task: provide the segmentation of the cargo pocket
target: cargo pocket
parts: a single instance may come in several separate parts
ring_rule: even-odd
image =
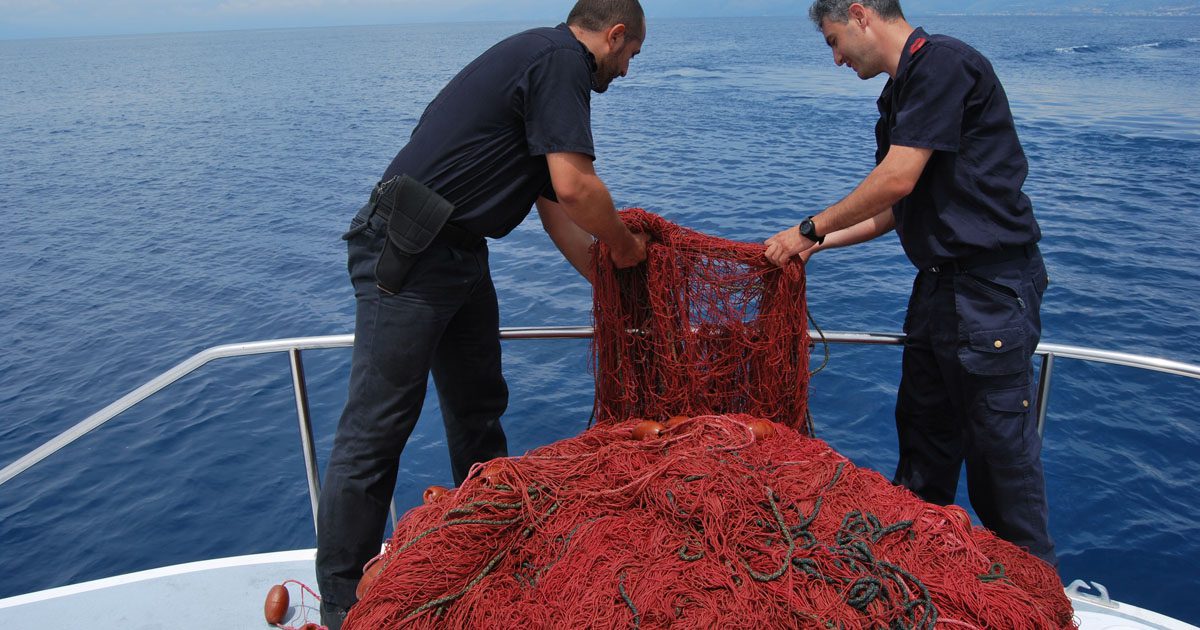
[[[379,290],[393,295],[401,289],[418,256],[427,248],[442,229],[454,209],[453,205],[435,192],[416,180],[404,174],[383,183],[378,202],[388,217],[385,244],[377,262],[375,272]]]
[[[954,275],[955,305],[958,322],[958,358],[964,369],[970,374],[984,376],[1001,376],[1017,374],[1028,370],[1032,349],[1026,304],[1017,291],[1009,286],[1011,279],[997,275],[984,278],[971,273],[959,273]]]
[[[982,438],[977,446],[997,465],[1021,465],[1028,461],[1030,454],[1028,450],[1033,446],[1030,442],[1032,400],[1029,385],[996,390],[985,393],[983,416],[977,420],[977,432]]]
[[[987,407],[993,412],[1016,413],[1027,413],[1031,407],[1030,391],[1028,386],[1021,387],[992,391],[986,394]]]
[[[1021,373],[1029,368],[1029,356],[1026,350],[1026,335],[1022,328],[1014,327],[1001,329],[976,331],[968,333],[967,342],[959,348],[958,353],[960,362],[965,370],[972,374],[984,376],[999,376]]]

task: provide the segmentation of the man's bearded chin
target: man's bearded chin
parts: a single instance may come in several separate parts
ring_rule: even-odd
[[[592,76],[592,89],[595,93],[600,94],[605,93],[612,81],[612,77],[604,77],[602,69],[598,69]]]

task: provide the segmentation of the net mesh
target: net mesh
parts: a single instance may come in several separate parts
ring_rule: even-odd
[[[611,264],[604,244],[593,258],[594,312],[593,370],[596,377],[596,421],[613,422],[635,417],[664,420],[675,415],[747,413],[811,432],[807,414],[809,339],[803,267],[797,264],[779,270],[762,256],[762,246],[725,240],[687,229],[638,208],[622,211],[622,218],[631,229],[651,235],[646,264],[620,271]]]

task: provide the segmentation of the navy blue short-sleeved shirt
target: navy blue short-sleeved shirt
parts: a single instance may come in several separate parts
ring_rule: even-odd
[[[596,60],[564,23],[555,28],[539,28],[516,34],[493,46],[459,72],[428,105],[409,139],[390,164],[382,179],[386,180],[403,173],[426,184],[456,206],[449,220],[475,234],[496,238],[506,235],[526,217],[539,194],[554,199],[545,154],[557,152],[576,152],[595,158],[590,123],[590,96]]]
[[[882,161],[891,145],[933,149],[932,155],[913,191],[893,207],[897,233],[910,260],[920,269],[990,251],[1034,243],[1041,238],[1029,198],[1021,190],[1028,171],[1027,161],[1018,139],[1006,95],[988,60],[964,42],[942,35],[929,35],[919,28],[907,40],[895,76],[887,82],[878,100],[880,118],[876,128],[877,162]]]

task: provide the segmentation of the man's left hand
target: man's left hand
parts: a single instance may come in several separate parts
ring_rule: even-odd
[[[767,239],[765,243],[767,247],[765,253],[766,258],[779,267],[786,265],[791,258],[813,247],[817,243],[801,235],[797,226],[792,226]]]

